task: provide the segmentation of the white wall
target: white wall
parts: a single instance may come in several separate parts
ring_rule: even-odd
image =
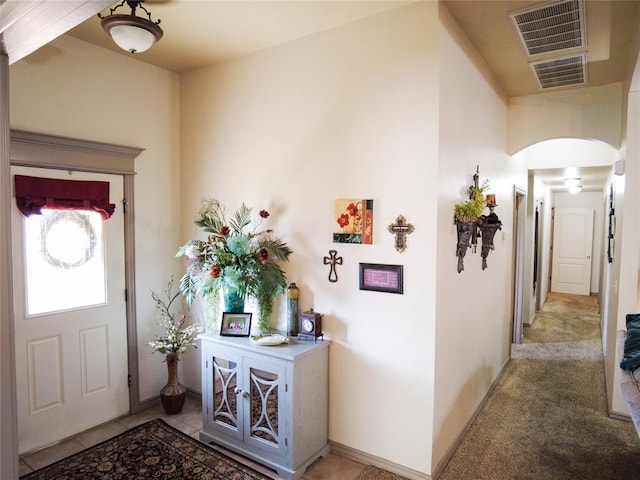
[[[437,2],[420,2],[235,60],[184,75],[182,86],[182,241],[199,235],[191,220],[202,196],[216,196],[233,211],[243,201],[256,208],[272,211],[271,226],[295,251],[286,267],[289,281],[295,281],[300,289],[300,309],[312,308],[324,315],[323,328],[330,341],[330,441],[427,474],[431,468],[435,311],[435,286],[438,175]],[[372,198],[374,202],[374,245],[332,244],[334,198]],[[397,295],[358,290],[358,266],[360,262],[404,264],[404,295]],[[387,227],[402,213],[415,227],[404,253],[397,253]],[[328,268],[321,259],[333,248],[345,261],[337,267],[338,283],[328,282]],[[274,315],[273,327],[285,328],[284,307]]]
[[[433,462],[434,471],[442,467],[454,444],[509,358],[513,289],[513,237],[514,185],[527,189],[526,169],[523,162],[511,160],[506,152],[507,134],[507,101],[497,93],[468,53],[473,49],[443,8],[440,29],[440,122],[439,127],[440,157],[438,168],[437,282],[436,364]],[[457,235],[453,219],[454,204],[465,200],[477,166],[481,184],[486,178],[490,183],[489,193],[496,193],[498,206],[495,212],[503,223],[502,231],[498,231],[494,239],[495,249],[488,255],[486,271],[481,268],[480,241],[474,254],[470,249],[464,258],[464,270],[458,274],[456,253]]]
[[[608,290],[610,296],[606,334],[607,354],[605,358],[607,377],[609,408],[616,413],[628,413],[628,408],[622,396],[619,385],[622,379],[622,371],[619,366],[623,349],[624,336],[622,332],[626,331],[626,314],[640,312],[640,299],[638,278],[640,264],[638,246],[640,242],[640,221],[638,211],[640,200],[640,143],[637,132],[640,126],[640,92],[631,92],[628,97],[628,119],[625,149],[625,171],[623,176],[613,176],[615,198],[614,202],[616,217],[615,246],[614,262],[610,266],[610,279]]]
[[[617,148],[621,146],[623,131],[623,86],[620,82],[607,85],[582,89],[579,96],[573,91],[560,91],[510,98],[509,126],[509,152],[513,154],[524,148],[545,140],[565,138],[592,139],[600,140]]]
[[[561,138],[541,141],[518,152],[517,155],[523,157],[529,170],[540,169],[574,167],[612,166],[620,157],[619,150],[606,143],[594,140],[575,138]]]
[[[10,84],[11,128],[102,142],[146,148],[136,161],[135,191],[136,277],[141,400],[157,397],[160,389],[166,382],[166,368],[160,355],[152,355],[146,343],[153,338],[156,318],[155,306],[150,297],[150,290],[163,291],[170,276],[180,274],[181,264],[172,258],[179,243],[179,181],[180,175],[178,77],[166,71],[68,37],[63,36],[10,67]]]

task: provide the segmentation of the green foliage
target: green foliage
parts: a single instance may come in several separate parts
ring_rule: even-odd
[[[460,204],[456,204],[454,208],[454,218],[459,221],[464,222],[476,222],[481,215],[486,204],[484,193],[489,187],[488,181],[485,181],[480,187],[472,187],[470,197],[466,202]]]
[[[186,256],[189,260],[186,272],[180,281],[180,290],[188,304],[191,304],[197,295],[209,296],[218,295],[224,285],[238,289],[241,293],[257,299],[260,310],[260,324],[263,331],[266,327],[276,296],[285,292],[287,284],[285,273],[276,262],[287,261],[292,251],[285,242],[273,236],[271,230],[258,230],[263,221],[271,215],[264,209],[259,212],[260,221],[253,230],[246,230],[251,224],[252,209],[243,204],[228,220],[225,216],[223,207],[217,199],[208,199],[203,201],[195,222],[203,231],[209,234],[207,240],[191,240],[179,248],[176,256]]]

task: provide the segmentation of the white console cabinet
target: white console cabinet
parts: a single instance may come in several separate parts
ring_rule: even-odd
[[[327,437],[328,413],[328,341],[299,341],[292,339],[290,344],[274,346],[256,346],[246,337],[227,337],[211,334],[203,334],[198,337],[201,341],[202,373],[203,430],[200,434],[201,441],[215,443],[241,454],[277,471],[286,480],[297,480],[316,459],[329,453],[330,448]]]

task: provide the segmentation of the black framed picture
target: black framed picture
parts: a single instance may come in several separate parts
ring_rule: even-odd
[[[248,337],[250,333],[252,313],[248,312],[238,313],[224,312],[222,318],[220,332],[220,336],[227,336]]]
[[[607,244],[607,255],[608,263],[612,263],[614,258],[615,234],[615,217],[614,198],[614,194],[613,183],[611,183],[609,193],[609,208],[608,221]]]
[[[390,293],[403,294],[403,266],[399,265],[360,263],[360,273],[359,277],[360,281],[360,290],[367,290]]]

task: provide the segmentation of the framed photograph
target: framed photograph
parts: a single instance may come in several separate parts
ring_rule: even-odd
[[[248,337],[250,333],[252,313],[248,312],[238,313],[224,312],[222,318],[220,333],[221,336],[227,336]]]
[[[359,263],[360,273],[359,277],[360,281],[360,290],[369,290],[390,293],[403,294],[403,265],[398,265]]]

